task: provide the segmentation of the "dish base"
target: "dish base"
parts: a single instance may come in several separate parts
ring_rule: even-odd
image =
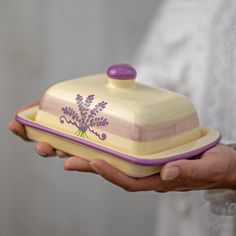
[[[102,147],[96,144],[68,134],[65,134],[59,131],[41,125],[35,122],[35,117],[37,113],[38,107],[36,106],[20,112],[16,117],[16,120],[24,125],[25,127],[28,138],[32,140],[46,142],[56,149],[63,151],[71,155],[79,157],[89,161],[96,159],[104,160],[124,173],[133,177],[144,177],[159,173],[163,165],[168,162],[183,159],[194,157],[204,152],[219,143],[220,139],[220,133],[212,129],[201,128],[202,137],[198,139],[174,148],[161,152],[145,156],[136,156],[126,153],[122,153],[117,150],[113,150],[106,147]]]

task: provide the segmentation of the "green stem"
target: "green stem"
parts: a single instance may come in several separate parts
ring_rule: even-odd
[[[76,135],[80,137],[85,138],[85,137],[88,138],[88,134],[87,136],[86,132],[79,130],[78,129],[75,133]]]

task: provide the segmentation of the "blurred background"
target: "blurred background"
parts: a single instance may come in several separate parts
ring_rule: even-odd
[[[0,148],[1,152],[0,165],[0,236],[14,236],[18,235],[31,236],[54,236],[76,235],[87,236],[98,236],[143,235],[148,236],[154,235],[158,194],[154,193],[128,193],[106,182],[98,176],[73,172],[64,172],[63,167],[63,161],[55,158],[45,159],[39,157],[34,151],[34,144],[24,142],[10,133],[7,129],[7,121],[14,117],[16,109],[40,97],[47,88],[57,82],[79,76],[103,72],[111,64],[119,62],[132,63],[139,46],[148,28],[149,23],[157,10],[160,1],[152,0],[147,1],[137,0],[98,0],[94,1],[70,0],[0,0],[0,105],[1,111]]]

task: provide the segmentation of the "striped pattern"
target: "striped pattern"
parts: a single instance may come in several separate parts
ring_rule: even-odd
[[[101,127],[100,130],[111,133],[130,140],[142,142],[155,141],[168,138],[172,136],[178,135],[192,130],[199,126],[197,115],[195,112],[191,114],[184,117],[181,117],[176,120],[168,121],[163,123],[149,124],[143,125],[132,123],[110,115],[105,113],[101,113],[101,115],[107,118],[109,122],[109,125],[105,127]],[[41,101],[40,109],[51,114],[58,116],[58,119],[62,114],[60,109],[64,106],[69,106],[77,111],[77,105],[74,103],[69,103],[47,94],[45,94]]]

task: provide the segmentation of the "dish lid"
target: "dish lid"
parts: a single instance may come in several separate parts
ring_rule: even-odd
[[[134,82],[137,74],[132,66],[125,64],[117,64],[109,67],[106,74],[94,75],[62,82],[55,85],[48,89],[41,100],[39,110],[36,116],[36,122],[51,128],[58,129],[63,132],[87,140],[94,142],[101,146],[113,148],[131,155],[150,155],[177,147],[201,138],[202,133],[200,128],[196,110],[191,102],[184,96],[165,89],[158,88],[154,88]]]

